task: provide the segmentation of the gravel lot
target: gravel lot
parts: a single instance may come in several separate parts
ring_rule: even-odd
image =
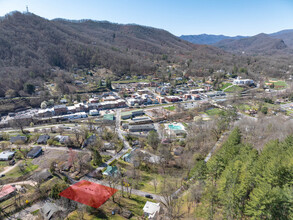
[[[68,152],[66,151],[58,150],[46,149],[45,151],[44,149],[43,155],[40,156],[34,159],[33,159],[32,163],[38,165],[40,169],[41,168],[43,169],[48,168],[49,170],[51,162],[56,161],[64,161],[68,160]]]

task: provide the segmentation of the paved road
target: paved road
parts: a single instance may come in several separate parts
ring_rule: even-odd
[[[72,124],[60,124],[48,125],[44,124],[46,125],[31,127],[25,127],[25,130],[27,130],[31,132],[33,132],[35,128],[36,129],[41,129],[55,127],[60,127],[58,126],[65,127],[70,127],[68,128],[76,127]],[[3,128],[5,129],[0,129],[0,131],[7,132],[18,132],[21,130],[19,129],[11,129],[7,128],[9,129]]]
[[[37,182],[35,181],[29,180],[25,180],[27,181],[23,181],[6,184],[9,185],[27,185],[36,186]]]
[[[159,195],[154,194],[142,191],[134,189],[132,189],[132,194],[140,196],[145,197],[145,195],[150,195],[152,196],[154,200],[161,201],[163,201],[163,197]],[[110,185],[106,182],[108,181],[103,180],[99,180],[87,177],[83,177],[85,178],[82,178],[82,180],[85,180],[96,183],[106,186],[110,187],[108,186]],[[122,188],[120,184],[115,187],[115,188],[119,190],[123,189]]]
[[[15,165],[9,167],[0,173],[0,176],[9,172],[20,164],[22,161],[18,161]]]
[[[116,126],[115,130],[120,140],[121,139],[123,141],[123,145],[124,145],[123,149],[109,160],[105,163],[108,165],[116,159],[116,160],[120,158],[122,156],[130,149],[132,149],[128,142],[125,139],[123,135],[124,132],[122,131],[120,127],[121,115],[121,109],[117,109],[116,112]],[[99,171],[105,168],[104,166],[103,167],[99,167],[95,170]]]
[[[220,144],[222,144],[224,137],[228,135],[230,132],[229,130],[228,132],[224,132],[219,139],[215,144],[213,148],[211,150],[206,157],[204,161],[207,162],[208,162],[211,157],[213,153],[217,148]]]

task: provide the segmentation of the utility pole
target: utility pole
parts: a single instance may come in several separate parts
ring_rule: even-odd
[[[27,4],[26,7],[26,12],[29,13],[28,6]]]

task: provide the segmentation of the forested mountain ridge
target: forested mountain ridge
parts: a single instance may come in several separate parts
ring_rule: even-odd
[[[12,89],[18,91],[22,91],[25,83],[30,83],[37,84],[57,76],[51,69],[55,67],[68,71],[74,68],[90,68],[98,66],[111,69],[117,75],[121,75],[126,73],[137,74],[150,74],[156,71],[158,64],[163,65],[170,65],[167,63],[174,63],[183,64],[188,60],[193,59],[197,60],[195,68],[202,68],[208,66],[215,61],[224,66],[222,56],[226,57],[227,53],[219,49],[212,47],[192,44],[182,40],[164,30],[135,25],[122,25],[105,22],[97,22],[89,20],[73,21],[69,21],[61,19],[49,20],[40,17],[30,13],[23,14],[19,12],[14,12],[7,15],[0,20],[0,75],[2,80],[0,88],[0,96],[4,96],[5,91]],[[67,77],[66,83],[70,82],[70,77]]]

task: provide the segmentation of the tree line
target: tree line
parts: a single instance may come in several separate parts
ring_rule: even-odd
[[[293,219],[293,192],[292,188],[293,180],[293,136],[288,136],[284,141],[274,140],[270,141],[264,146],[263,150],[259,152],[249,144],[244,143],[241,137],[241,133],[239,128],[235,128],[221,148],[206,164],[204,161],[197,161],[192,171],[192,175],[197,179],[197,186],[202,190],[194,189],[201,192],[201,196],[200,203],[197,208],[197,214],[208,219],[214,219],[220,216],[225,219],[242,219],[246,218],[257,219]]]

